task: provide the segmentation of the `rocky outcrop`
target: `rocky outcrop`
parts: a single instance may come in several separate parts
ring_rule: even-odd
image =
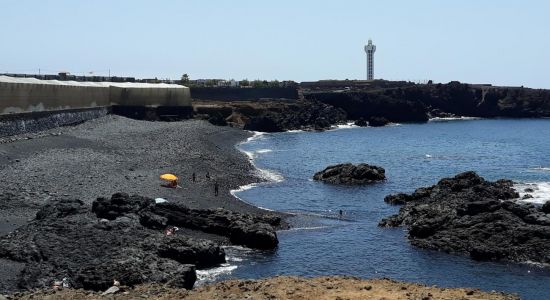
[[[17,278],[19,289],[28,289],[50,287],[54,281],[68,278],[72,287],[96,290],[104,290],[111,286],[114,278],[127,285],[151,282],[159,282],[170,283],[178,287],[191,288],[195,281],[195,266],[186,263],[208,262],[211,266],[224,261],[223,250],[213,243],[204,248],[205,241],[186,239],[176,236],[166,236],[160,230],[149,230],[141,225],[137,216],[132,214],[124,215],[110,221],[106,219],[99,219],[80,201],[73,198],[51,202],[38,212],[35,220],[0,239],[0,258],[25,263],[25,267]],[[187,260],[176,260],[177,255],[165,255],[154,245],[166,245],[187,250]]]
[[[450,178],[444,178],[434,186],[418,189],[410,195],[402,194],[386,197],[385,201],[392,204],[404,204],[398,214],[382,220],[379,226],[407,226],[409,230],[409,239],[412,244],[419,247],[460,254],[465,254],[476,260],[503,260],[519,262],[532,261],[546,264],[550,263],[550,215],[546,214],[542,208],[516,201],[519,195],[512,187],[512,182],[508,180],[487,181],[473,172],[465,172]]]
[[[332,91],[311,93],[303,95],[308,99],[318,101],[344,110],[347,114],[348,118],[357,120],[362,118],[366,120],[373,117],[382,117],[391,122],[426,122],[428,119],[426,105],[414,99],[405,99],[398,97],[392,97],[384,93],[382,89],[374,91],[354,91],[336,92]]]
[[[268,101],[242,102],[213,102],[209,101],[197,102],[194,105],[197,116],[204,119],[208,119],[213,125],[228,125],[242,128],[246,130],[266,132],[280,132],[288,130],[323,130],[330,129],[331,125],[339,123],[344,123],[347,119],[346,113],[342,110],[326,104],[315,101],[308,101],[298,100],[294,101],[270,100]]]
[[[196,280],[195,268],[211,267],[225,262],[225,251],[216,243],[179,234],[175,230],[166,235],[165,229],[177,227],[187,228],[225,236],[233,243],[261,249],[271,249],[277,246],[278,241],[273,226],[277,226],[281,220],[277,217],[259,217],[222,210],[196,210],[172,203],[156,203],[152,199],[135,195],[131,196],[124,193],[118,193],[109,198],[98,198],[93,204],[91,209],[78,199],[65,199],[52,201],[39,210],[33,221],[9,234],[0,238],[0,258],[26,264],[23,270],[17,277],[19,289],[28,289],[50,287],[53,281],[68,278],[72,287],[96,290],[104,290],[110,287],[114,278],[126,286],[151,282],[166,283],[173,287],[191,288]]]
[[[416,84],[408,82],[395,82],[379,80],[365,84],[365,82],[341,81],[348,89],[329,87],[323,87],[322,83],[313,83],[308,86],[309,91],[304,91],[305,99],[313,99],[344,109],[351,119],[368,118],[374,116],[384,117],[392,122],[422,122],[434,117],[443,118],[465,116],[489,118],[498,117],[528,118],[537,117],[550,117],[550,90],[532,89],[521,87],[500,87],[488,85],[465,84],[457,81],[453,81],[446,84]]]
[[[258,116],[250,117],[249,121],[244,126],[245,130],[269,132],[279,132],[289,130],[323,130],[330,129],[331,125],[338,123],[344,122],[348,119],[346,113],[342,110],[329,105],[314,101],[298,101],[298,102],[288,106],[279,111],[273,110],[269,110]]]
[[[274,226],[278,226],[282,220],[278,217],[267,217],[236,213],[222,209],[190,209],[181,205],[170,203],[160,203],[151,208],[151,213],[165,219],[167,224],[182,227],[200,230],[206,232],[228,237],[232,243],[246,246],[251,248],[264,249],[272,249],[278,246],[278,241]]]
[[[386,179],[385,175],[385,171],[383,168],[363,163],[356,165],[349,163],[341,164],[329,166],[323,170],[318,172],[314,175],[313,179],[332,184],[352,185],[365,184],[381,181]]]
[[[99,198],[92,204],[92,211],[100,218],[115,218],[130,213],[138,215],[141,225],[150,228],[162,228],[168,225],[193,229],[228,237],[232,243],[260,249],[273,249],[279,244],[274,227],[280,225],[281,219],[276,216],[256,216],[234,212],[222,209],[192,209],[180,204],[168,202],[155,204],[152,199],[135,195],[131,196],[124,193],[118,193],[109,198]]]
[[[370,117],[368,120],[368,125],[372,127],[380,127],[388,125],[390,122],[390,121],[383,117]]]

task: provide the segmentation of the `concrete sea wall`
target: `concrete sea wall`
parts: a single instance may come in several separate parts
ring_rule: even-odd
[[[0,115],[0,138],[8,137],[14,135],[34,132],[51,129],[56,127],[74,125],[93,119],[107,115],[110,111],[110,107],[94,107],[96,108],[50,111],[34,112],[15,114]]]
[[[19,113],[43,111],[51,111],[81,108],[89,108],[110,105],[110,100],[109,89],[104,87],[81,86],[42,84],[12,83],[5,82],[0,82],[0,114]]]
[[[112,112],[130,117],[153,120],[174,120],[189,117],[192,113],[191,97],[189,88],[183,86],[171,84],[129,83],[101,82],[85,82],[46,80],[41,80],[34,78],[17,78],[5,76],[0,76],[0,137],[49,129],[54,127],[74,124],[105,115]]]

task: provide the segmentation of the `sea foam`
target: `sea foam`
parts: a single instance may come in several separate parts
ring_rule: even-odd
[[[430,117],[429,122],[442,122],[451,121],[470,120],[477,120],[482,118],[476,117],[472,117],[460,116],[458,117],[437,117],[431,118]]]
[[[550,200],[550,182],[535,182],[531,183],[518,183],[514,185],[514,189],[520,194],[520,198],[523,198],[527,193],[533,197],[531,198],[523,199],[520,201],[539,204],[543,204]],[[525,189],[532,189],[534,192],[526,192]]]

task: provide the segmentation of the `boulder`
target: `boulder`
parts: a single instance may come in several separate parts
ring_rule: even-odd
[[[386,179],[384,169],[380,167],[363,163],[356,165],[349,163],[332,165],[319,172],[315,173],[313,179],[332,184],[353,185],[364,184],[382,181]]]
[[[362,127],[364,127],[368,126],[368,122],[363,118],[361,118],[359,119],[354,122],[354,125]]]
[[[390,122],[390,121],[383,117],[370,117],[368,120],[368,125],[372,127],[380,127],[388,125]]]
[[[550,201],[548,201],[543,204],[541,209],[543,213],[550,214]]]

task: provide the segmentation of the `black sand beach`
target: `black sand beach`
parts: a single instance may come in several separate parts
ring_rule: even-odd
[[[97,197],[110,197],[113,193],[122,192],[154,198],[161,198],[193,208],[224,208],[235,212],[258,214],[265,212],[232,196],[229,191],[243,185],[263,180],[254,174],[254,168],[245,155],[236,149],[235,145],[251,136],[249,132],[234,128],[213,126],[205,121],[192,120],[180,122],[151,122],[134,120],[118,116],[110,115],[72,127],[57,128],[50,131],[15,137],[0,144],[0,235],[5,235],[33,219],[39,208],[50,200],[68,198],[77,198],[90,205]],[[24,265],[19,263],[2,259],[2,267],[0,271],[0,288],[5,291],[13,289],[14,275],[21,271]],[[174,173],[180,177],[180,188],[174,189],[163,187],[159,175],[165,173]],[[183,228],[181,234],[188,236],[225,242],[223,237]],[[219,196],[214,195],[214,181],[219,182]],[[196,183],[191,180],[193,171],[196,173]],[[205,176],[209,171],[210,179]]]
[[[184,204],[192,208],[211,208],[220,207],[240,212],[254,213],[262,211],[237,199],[230,194],[230,190],[246,184],[262,180],[252,174],[254,169],[245,155],[236,149],[235,145],[250,136],[248,132],[228,127],[213,126],[204,121],[191,120],[182,122],[155,122],[139,121],[111,115],[72,127],[58,128],[49,132],[56,135],[39,134],[43,137],[29,139],[23,138],[16,141],[0,144],[0,176],[2,180],[0,194],[3,200],[0,209],[0,234],[5,234],[34,217],[37,208],[51,199],[62,197],[77,198],[89,203],[101,196],[107,197],[116,192],[123,192],[155,198],[159,197]],[[173,173],[179,176],[181,188],[173,189],[162,187],[159,175],[165,173]],[[218,197],[214,196],[214,180],[219,181],[220,193]],[[197,180],[194,184],[190,178],[195,171]],[[205,178],[208,171],[211,178]]]

